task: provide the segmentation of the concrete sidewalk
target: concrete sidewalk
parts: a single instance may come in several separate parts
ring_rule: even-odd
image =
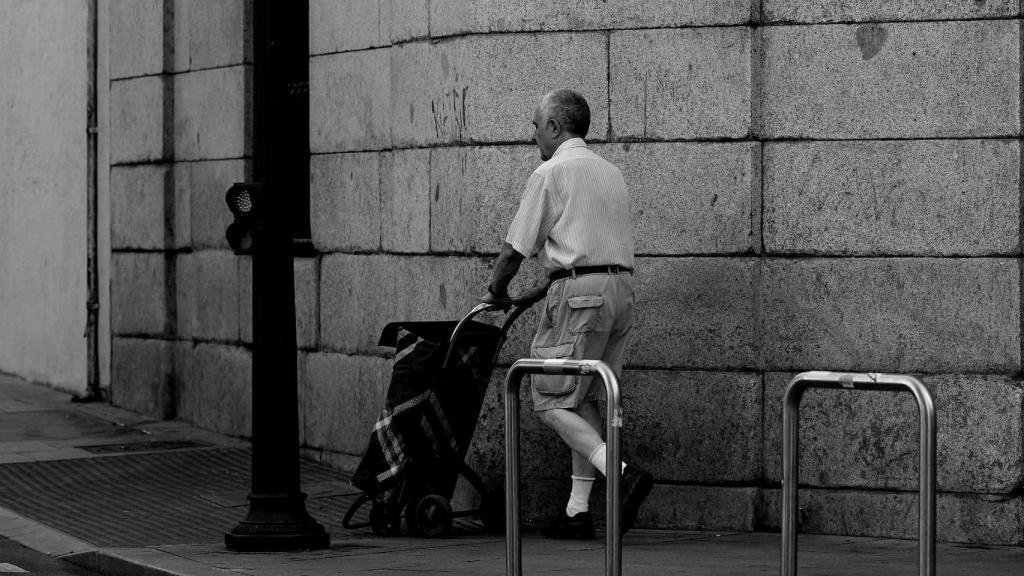
[[[377,538],[368,530],[345,530],[340,519],[357,494],[333,472],[312,463],[303,462],[303,488],[310,496],[308,510],[331,532],[332,546],[325,550],[291,553],[231,553],[223,547],[223,535],[245,515],[248,486],[248,444],[178,423],[153,421],[101,404],[71,404],[68,395],[0,375],[0,534],[35,549],[110,575],[278,576],[289,574],[505,574],[505,539],[485,534],[478,523],[461,523],[452,538],[433,540],[405,537]],[[629,575],[750,575],[779,573],[779,535],[770,533],[727,533],[633,530],[624,538],[623,573]],[[858,575],[916,574],[916,541],[805,535],[800,538],[800,574]],[[565,572],[600,575],[604,570],[604,542],[551,542],[526,529],[523,548],[525,574]],[[938,574],[951,575],[1018,576],[1024,572],[1024,548],[940,544],[938,551]]]

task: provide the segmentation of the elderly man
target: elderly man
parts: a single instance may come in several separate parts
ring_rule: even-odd
[[[575,91],[563,89],[545,94],[534,113],[534,138],[544,162],[529,177],[520,205],[494,267],[493,276],[483,301],[501,307],[547,298],[530,352],[536,358],[595,359],[604,361],[620,376],[626,342],[632,326],[634,252],[627,191],[621,171],[591,150],[584,140],[590,125],[590,109],[585,99]],[[591,376],[534,376],[532,380],[531,398],[538,416],[572,449],[572,489],[566,508],[558,512],[541,531],[550,538],[590,539],[596,537],[588,503],[596,469],[606,475],[606,447],[600,434],[602,419],[596,402],[604,391]],[[653,487],[652,475],[632,465],[623,467],[621,529],[624,534],[635,522],[640,504]],[[519,270],[522,260],[538,252],[548,280],[514,300],[507,294],[507,286]]]

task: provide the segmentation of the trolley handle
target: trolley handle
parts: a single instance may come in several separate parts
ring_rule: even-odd
[[[450,338],[447,352],[442,366],[448,367],[453,352],[455,343],[466,324],[483,311],[498,311],[502,309],[489,303],[481,303],[476,306],[464,317],[459,322],[454,329]],[[530,302],[529,304],[523,305],[513,303],[501,328],[502,336],[506,335],[508,331],[517,318],[534,303]]]

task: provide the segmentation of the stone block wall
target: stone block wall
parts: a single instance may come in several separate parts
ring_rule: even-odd
[[[231,217],[224,203],[224,193],[233,182],[246,180],[251,168],[251,94],[251,3],[247,0],[202,1],[198,0],[115,0],[110,2],[111,138],[112,338],[112,402],[121,406],[158,417],[183,418],[214,430],[240,435],[250,434],[250,354],[245,345],[249,336],[248,262],[231,254],[223,235]]]
[[[349,472],[355,467],[387,387],[390,351],[375,344],[387,321],[459,318],[478,301],[527,176],[540,162],[530,138],[533,108],[545,90],[570,85],[592,103],[591,147],[621,167],[632,190],[638,263],[636,325],[623,384],[626,459],[653,470],[658,484],[639,520],[641,526],[747,530],[779,527],[781,396],[794,374],[809,369],[913,373],[933,390],[939,409],[939,537],[943,540],[1024,545],[1024,398],[1021,380],[1021,8],[1017,1],[827,3],[819,0],[625,1],[310,0],[311,230],[317,257],[296,261],[301,425],[305,454]],[[115,402],[174,415],[229,433],[247,434],[244,382],[252,319],[248,311],[251,266],[226,251],[222,191],[249,172],[247,2],[223,2],[223,14],[203,2],[114,2],[165,37],[161,50],[135,29],[112,86],[126,143],[115,154],[115,272],[115,367]],[[908,395],[808,393],[802,417],[801,490],[806,531],[909,537],[915,536],[916,412]],[[533,518],[560,504],[569,489],[568,453],[524,410],[524,514]],[[501,366],[492,381],[469,460],[489,482],[500,486],[502,462]],[[500,362],[525,356],[536,315],[528,313],[513,330]],[[516,288],[539,272],[530,262]]]

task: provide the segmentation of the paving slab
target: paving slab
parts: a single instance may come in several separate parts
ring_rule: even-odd
[[[136,574],[193,574],[198,576],[232,574],[263,576],[298,573],[310,576],[343,574],[347,576],[393,574],[471,574],[484,576],[505,574],[505,541],[498,536],[478,536],[449,540],[383,539],[368,537],[335,540],[329,549],[294,553],[231,553],[219,546],[197,545],[175,545],[141,549],[102,550],[98,556],[136,565]],[[623,575],[638,576],[671,574],[729,576],[774,575],[779,573],[779,534],[688,532],[643,530],[628,534],[623,541]],[[825,536],[808,536],[799,541],[799,568],[801,573],[846,576],[869,574],[914,574],[917,568],[917,546],[915,541]],[[530,535],[523,540],[523,570],[524,574],[579,573],[604,574],[604,541],[600,538],[590,542],[554,541]],[[1018,574],[1024,558],[1024,549],[1007,547],[982,549],[955,545],[939,545],[936,563],[944,576],[1005,575]]]
[[[93,454],[44,462],[0,465],[0,535],[52,556],[62,558],[106,576],[233,576],[427,574],[505,574],[505,538],[485,533],[478,521],[459,520],[450,538],[375,537],[368,528],[348,530],[341,527],[341,516],[357,495],[337,473],[310,462],[301,463],[309,513],[326,525],[333,541],[325,550],[269,553],[236,553],[225,550],[222,537],[245,513],[248,484],[248,443],[175,423],[159,423],[101,404],[71,404],[68,395],[0,375],[0,405],[26,404],[24,414],[69,413],[61,438],[30,438],[13,434],[0,442],[7,452],[33,448],[60,455],[63,442],[148,445],[170,438],[201,438],[205,446],[161,451]],[[635,576],[676,574],[709,576],[779,574],[780,542],[779,533],[652,530],[633,530],[623,540],[623,574]],[[916,541],[801,534],[799,542],[801,573],[849,576],[864,574],[911,574],[916,568]],[[602,573],[604,568],[604,535],[593,541],[556,541],[540,538],[534,525],[526,524],[523,533],[524,573]],[[939,544],[936,564],[944,576],[974,575],[1001,576],[1019,575],[1024,562],[1024,547]],[[100,431],[105,427],[138,431],[112,440]],[[79,431],[77,439],[67,441],[68,431]],[[365,519],[365,510],[355,520]]]

